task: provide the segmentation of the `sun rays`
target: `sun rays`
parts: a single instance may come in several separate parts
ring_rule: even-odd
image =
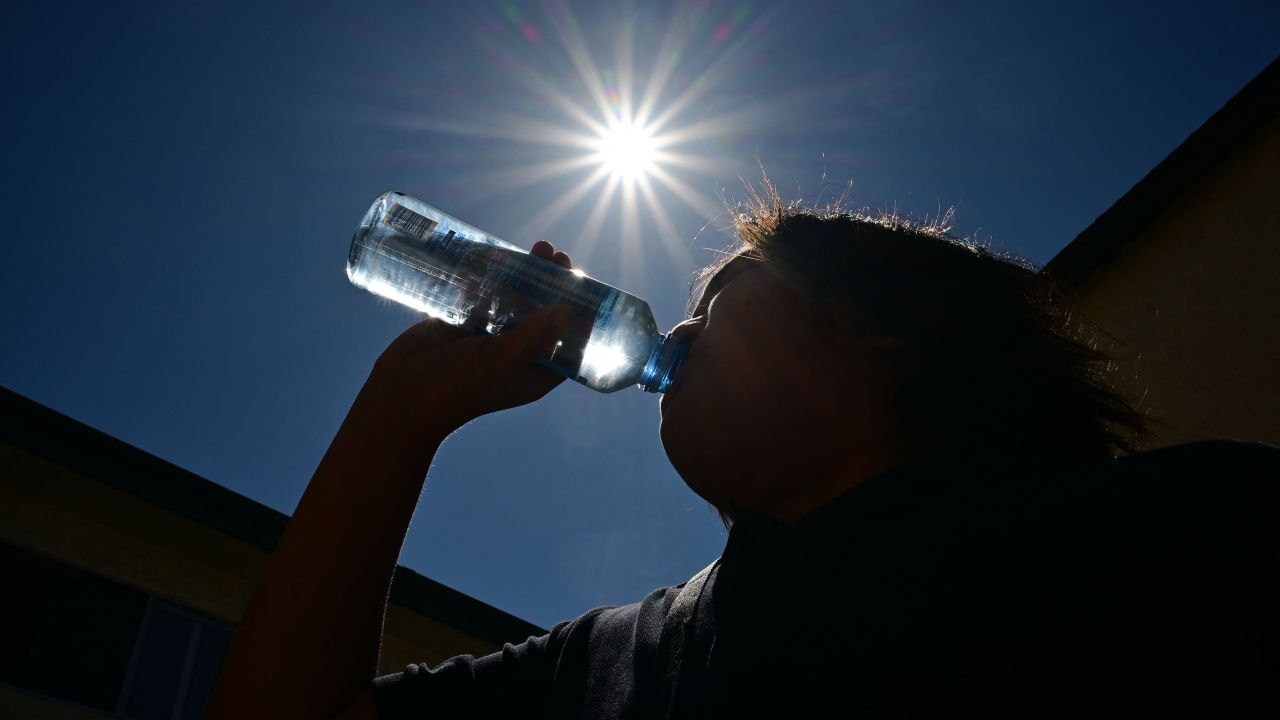
[[[416,119],[402,111],[390,122],[424,132],[496,141],[467,181],[486,192],[514,192],[535,187],[554,190],[551,198],[522,223],[520,244],[542,237],[572,213],[577,235],[556,234],[580,264],[588,262],[595,249],[605,243],[618,244],[624,272],[642,281],[655,252],[679,268],[691,264],[689,242],[695,229],[678,230],[672,213],[690,211],[705,224],[725,212],[717,197],[717,185],[736,175],[741,157],[727,158],[724,149],[746,130],[762,124],[776,109],[764,98],[708,102],[731,74],[742,71],[767,22],[741,6],[727,18],[713,18],[705,3],[681,3],[662,24],[635,21],[638,10],[602,29],[592,22],[588,33],[568,3],[552,1],[540,7],[538,18],[509,4],[477,34],[496,69],[490,93],[477,88],[474,95],[486,106],[472,108],[476,117],[462,120],[431,111]]]
[[[659,248],[676,267],[690,263],[687,238],[679,236],[670,205],[673,200],[707,222],[724,213],[713,185],[735,175],[735,165],[716,152],[716,140],[759,124],[769,111],[765,104],[708,109],[701,104],[731,73],[741,71],[750,42],[757,41],[765,23],[741,9],[722,22],[705,16],[708,6],[688,4],[676,9],[664,27],[641,29],[635,21],[626,21],[602,35],[598,30],[590,36],[597,46],[612,47],[612,57],[605,62],[593,55],[579,19],[565,2],[547,5],[548,40],[564,55],[570,82],[527,67],[517,76],[539,101],[557,110],[565,122],[528,142],[564,147],[566,156],[528,165],[520,170],[541,180],[576,174],[576,182],[529,222],[530,233],[543,233],[576,208],[591,207],[572,245],[585,262],[598,242],[620,242],[624,267],[643,273],[645,257]],[[603,232],[606,219],[619,219],[618,233]],[[637,62],[637,47],[647,48],[644,62]],[[642,223],[654,229],[641,237]]]

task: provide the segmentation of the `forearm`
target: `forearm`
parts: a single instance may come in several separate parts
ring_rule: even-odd
[[[565,379],[533,363],[548,355],[570,320],[563,305],[532,312],[517,328],[496,336],[472,335],[439,320],[427,319],[406,330],[382,353],[295,511],[241,622],[216,685],[206,717],[215,720],[241,720],[245,718],[333,718],[361,697],[360,711],[369,710],[371,682],[376,673],[385,607],[396,560],[434,452],[449,433],[475,417],[536,401]]]
[[[430,437],[407,437],[401,425],[375,413],[386,404],[371,401],[362,393],[323,459],[287,527],[237,631],[216,687],[207,718],[298,717],[331,717],[352,701],[376,674],[383,619],[393,571],[435,448],[447,433],[432,433]]]

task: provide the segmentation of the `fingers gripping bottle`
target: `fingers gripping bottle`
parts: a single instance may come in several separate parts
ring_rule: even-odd
[[[659,332],[648,302],[583,274],[532,255],[400,192],[387,192],[376,199],[356,230],[348,257],[347,274],[352,284],[444,321],[477,332],[496,334],[516,326],[532,311],[545,305],[566,304],[571,308],[571,322],[550,356],[538,362],[594,390],[610,393],[635,384],[647,392],[665,393],[688,348]]]

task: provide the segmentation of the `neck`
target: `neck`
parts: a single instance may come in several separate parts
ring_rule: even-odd
[[[827,503],[841,496],[864,481],[889,471],[910,459],[907,454],[894,449],[885,448],[881,452],[858,454],[842,465],[836,472],[822,475],[820,479],[793,492],[771,500],[761,511],[784,523],[792,524]]]

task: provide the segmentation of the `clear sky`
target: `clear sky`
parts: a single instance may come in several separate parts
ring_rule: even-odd
[[[957,229],[1043,264],[1153,167],[1280,52],[1280,4],[1272,2],[1157,3],[757,2],[203,2],[7,3],[2,36],[5,257],[0,293],[0,384],[283,512],[290,512],[376,357],[415,317],[349,285],[343,270],[351,234],[370,201],[383,190],[400,189],[524,248],[543,237],[569,252],[587,273],[649,299],[661,325],[680,321],[692,272],[728,243],[721,197],[742,198],[739,176],[758,177],[757,156],[788,197],[887,207],[922,216],[956,207]],[[633,389],[606,396],[567,382],[538,404],[481,419],[454,435],[438,454],[400,562],[469,595],[546,627],[598,605],[637,601],[653,588],[681,582],[716,557],[725,539],[717,518],[669,467],[659,442],[657,397]],[[652,125],[661,153],[643,183],[609,180],[584,148],[593,126],[638,115]]]

